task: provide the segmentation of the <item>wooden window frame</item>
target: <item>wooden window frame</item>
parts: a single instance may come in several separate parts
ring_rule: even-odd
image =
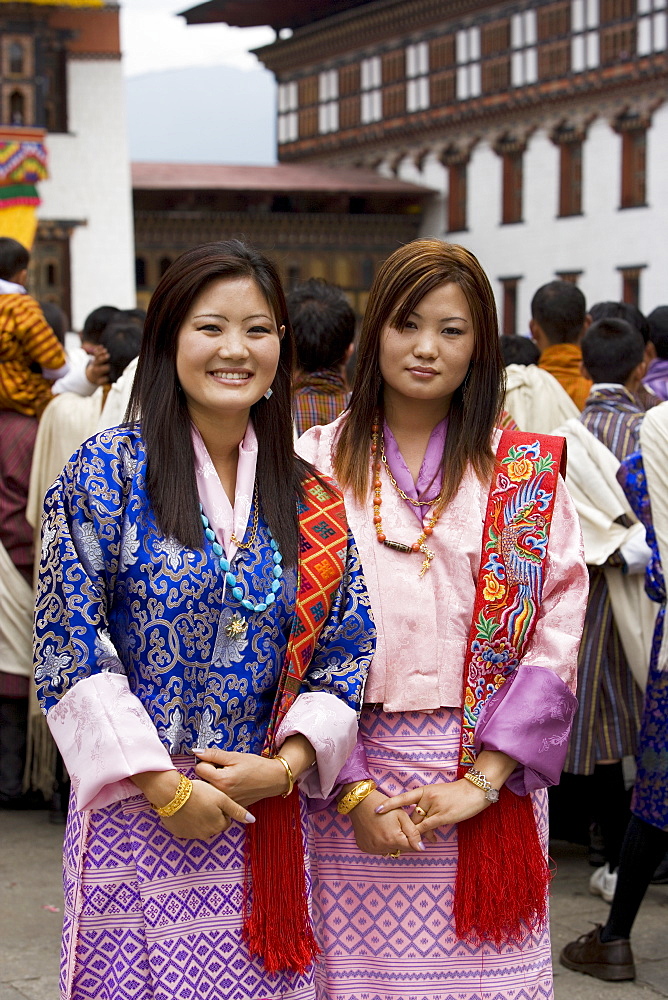
[[[646,195],[647,135],[648,130],[645,126],[631,129],[624,129],[621,133],[621,177],[620,210],[647,206]]]
[[[448,165],[448,176],[449,180],[448,191],[448,201],[447,212],[448,232],[461,232],[467,230],[467,210],[468,160]]]
[[[582,215],[582,179],[583,143],[580,139],[572,141],[559,143],[559,207],[558,216],[562,218]]]
[[[503,334],[511,336],[517,335],[518,295],[518,288],[521,276],[511,277],[499,278],[502,288],[502,310],[501,325]]]
[[[523,203],[523,149],[501,153],[502,167],[502,204],[501,221],[502,225],[517,224],[523,221],[522,207]]]

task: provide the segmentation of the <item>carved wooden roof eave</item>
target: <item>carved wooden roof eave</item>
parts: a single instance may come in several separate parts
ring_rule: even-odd
[[[412,121],[402,120],[394,127],[386,123],[382,138],[369,142],[360,139],[359,128],[349,130],[349,135],[339,132],[279,147],[279,161],[284,162],[306,161],[317,162],[324,160],[334,163],[336,158],[339,163],[351,153],[354,158],[367,160],[372,153],[382,154],[395,152],[398,144],[407,153],[416,146],[446,144],[449,138],[459,136],[464,130],[497,134],[505,129],[534,127],[551,130],[570,115],[602,117],[612,121],[631,104],[645,98],[658,103],[657,107],[668,101],[668,68],[664,73],[665,80],[654,79],[650,88],[646,80],[634,82],[622,79],[617,85],[594,91],[540,96],[533,100],[526,98],[510,106],[479,107],[456,114],[446,111],[439,115],[436,109],[432,109],[428,120],[424,111]]]
[[[295,31],[290,39],[280,39],[252,51],[265,66],[277,75],[350,55],[366,47],[377,50],[392,41],[403,43],[412,37],[422,37],[438,25],[448,24],[458,17],[478,13],[483,9],[499,7],[499,0],[449,0],[446,6],[442,0],[379,0],[376,4],[343,12]]]

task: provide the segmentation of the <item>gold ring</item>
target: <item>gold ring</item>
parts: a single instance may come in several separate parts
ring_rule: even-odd
[[[385,857],[388,857],[394,859],[400,858],[401,853],[400,849],[395,852],[391,852],[385,855]]]
[[[414,812],[426,817],[427,813],[426,812],[420,805],[416,805],[414,809]]]

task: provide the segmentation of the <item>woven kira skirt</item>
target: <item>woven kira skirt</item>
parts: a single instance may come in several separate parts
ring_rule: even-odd
[[[394,859],[364,854],[356,847],[349,818],[330,808],[311,816],[311,865],[314,884],[314,917],[322,951],[315,974],[319,1000],[548,1000],[553,996],[549,930],[527,934],[517,946],[472,945],[456,938],[452,908],[457,862],[457,826],[441,828],[436,845],[427,842],[425,854],[410,853]],[[460,712],[446,709],[430,714],[417,713],[389,714],[377,709],[365,709],[360,723],[372,775],[381,791],[391,796],[427,783],[453,780],[456,774],[460,735]],[[542,791],[533,797],[540,833],[547,839],[547,795]]]
[[[245,829],[237,823],[212,840],[178,840],[170,835],[141,794],[96,811],[82,814],[71,808],[65,840],[65,910],[61,980],[61,1000],[314,1000],[313,974],[267,974],[258,961],[250,957],[241,936]],[[174,766],[193,778],[193,757],[174,757]]]

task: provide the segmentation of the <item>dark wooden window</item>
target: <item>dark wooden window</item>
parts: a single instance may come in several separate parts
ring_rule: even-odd
[[[582,214],[582,165],[583,145],[581,141],[563,143],[559,146],[560,162],[559,207],[559,216],[562,217]]]
[[[32,249],[29,276],[29,286],[32,294],[37,300],[55,303],[70,317],[71,311],[70,259],[69,245],[70,233],[57,222],[44,223],[40,222]]]
[[[502,224],[509,224],[522,222],[523,170],[523,152],[510,152],[502,154]]]
[[[629,25],[619,25],[614,27],[600,28],[600,57],[601,65],[608,65],[620,62],[624,62],[634,58],[637,50],[637,43],[636,38],[637,30],[635,24]]]
[[[481,84],[483,93],[496,93],[506,91],[510,85],[510,59],[508,55],[504,57],[484,60],[481,67]]]
[[[622,148],[621,197],[621,208],[639,207],[646,205],[646,129],[640,128],[621,132]]]
[[[542,45],[538,49],[538,75],[540,80],[560,78],[569,74],[571,63],[571,46],[569,41]]]
[[[466,230],[467,226],[467,163],[459,163],[448,166],[449,182],[448,205],[448,231],[453,232]]]
[[[600,20],[601,24],[621,21],[631,19],[635,17],[637,10],[637,4],[636,0],[600,0]]]
[[[162,257],[159,262],[159,269],[160,277],[162,277],[170,266],[172,262],[171,258],[167,257]]]
[[[299,118],[298,133],[300,138],[313,136],[318,134],[318,113],[317,106],[311,106],[298,111]]]
[[[582,271],[556,271],[556,275],[559,280],[575,285],[577,285],[582,274]]]
[[[455,39],[454,35],[450,35],[430,40],[429,51],[429,68],[434,71],[448,69],[454,66],[455,62]]]
[[[344,98],[339,101],[339,129],[357,126],[360,122],[360,95]]]
[[[355,63],[343,66],[339,69],[339,93],[340,97],[344,97],[356,94],[360,91],[360,68],[359,63]]]
[[[432,74],[430,81],[432,104],[434,106],[448,104],[454,101],[456,96],[456,79],[454,71],[443,71]]]
[[[510,22],[506,19],[485,24],[481,28],[481,52],[483,58],[502,54],[508,52],[510,48]]]
[[[298,107],[301,109],[318,103],[318,75],[310,75],[310,76],[300,79],[298,83]]]
[[[619,268],[622,280],[622,301],[640,308],[640,278],[643,267],[631,267],[627,268]]]
[[[571,26],[571,5],[570,0],[563,2],[552,4],[537,10],[537,37],[539,42],[550,42],[561,38],[565,38],[570,34]]]
[[[8,47],[8,54],[9,72],[11,75],[20,76],[24,75],[25,63],[25,54],[23,45],[17,41],[12,41]]]
[[[383,88],[382,95],[383,107],[382,111],[384,119],[401,115],[405,112],[406,104],[406,89],[405,84],[394,84]]]
[[[403,48],[382,55],[382,71],[381,80],[389,84],[399,82],[405,80],[405,53]]]
[[[502,331],[504,335],[517,335],[517,298],[519,278],[513,277],[500,279],[503,291],[502,302]]]

